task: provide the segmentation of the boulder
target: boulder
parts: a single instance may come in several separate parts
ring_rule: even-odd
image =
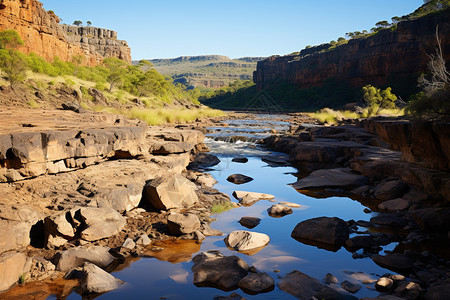
[[[181,175],[178,174],[170,177],[159,177],[149,182],[145,185],[142,200],[150,204],[156,209],[167,210],[171,208],[179,208],[192,205],[199,201],[195,192],[196,188],[195,184],[190,181]]]
[[[261,221],[261,219],[260,218],[252,217],[242,217],[239,221],[239,223],[243,226],[248,228],[251,229],[259,225]]]
[[[407,271],[412,269],[413,267],[413,260],[407,256],[403,254],[397,253],[391,253],[393,254],[388,254],[384,256],[380,255],[375,255],[370,258],[378,265],[385,268],[396,271]]]
[[[329,273],[328,272],[323,280],[327,285],[333,284],[337,284],[339,282],[337,278],[333,275]]]
[[[189,169],[194,169],[209,168],[216,165],[220,163],[220,159],[216,156],[211,154],[204,153],[200,153],[195,156],[193,161],[189,164]]]
[[[198,286],[210,286],[219,288],[228,291],[236,289],[240,280],[248,274],[250,268],[247,263],[237,256],[223,256],[222,254],[215,252],[202,252],[194,257],[192,260],[194,264],[192,268],[191,268],[194,274],[194,278],[193,283]]]
[[[378,245],[372,237],[373,236],[355,236],[345,241],[345,245],[351,252],[356,251],[363,248],[363,249],[367,249],[372,248],[378,246]]]
[[[250,206],[260,200],[270,200],[275,198],[275,196],[269,194],[252,192],[240,191],[235,191],[234,190],[233,195],[242,205],[246,206]]]
[[[336,169],[321,169],[313,172],[308,176],[298,181],[292,185],[295,189],[300,190],[315,188],[331,188],[335,187],[340,188],[350,188],[359,187],[367,184],[369,181],[367,177],[353,173],[350,168],[338,168]]]
[[[180,235],[192,233],[199,229],[201,225],[199,219],[196,215],[188,213],[181,214],[179,213],[171,213],[167,219],[168,227],[170,232],[175,235]]]
[[[132,250],[136,247],[136,243],[130,238],[127,238],[124,242],[122,246],[122,249],[127,250]]]
[[[241,163],[246,163],[248,162],[248,158],[244,157],[236,157],[232,159],[232,162]]]
[[[45,245],[50,248],[55,247],[59,247],[65,244],[69,240],[75,236],[74,228],[73,228],[71,223],[68,220],[69,216],[65,213],[60,213],[55,215],[45,218],[44,223],[45,241]]]
[[[266,234],[239,230],[238,231],[234,231],[229,234],[224,240],[227,246],[234,249],[238,251],[246,251],[262,247],[266,245],[270,242],[270,238]]]
[[[96,208],[86,207],[79,210],[81,218],[84,224],[85,228],[81,233],[81,238],[87,241],[94,241],[109,237],[114,235],[120,232],[124,228],[126,224],[126,220],[120,213],[115,210],[111,208]]]
[[[249,273],[248,275],[239,281],[238,285],[243,291],[248,292],[252,294],[256,294],[261,293],[272,291],[274,288],[274,279],[266,273]]]
[[[278,284],[280,289],[292,295],[298,299],[308,300],[314,297],[316,299],[358,299],[352,296],[340,294],[340,293],[324,285],[316,279],[312,278],[305,274],[296,270],[286,275]]]
[[[380,292],[389,292],[393,290],[394,286],[394,281],[391,279],[386,277],[382,277],[378,279],[375,285],[376,290]]]
[[[108,292],[116,289],[120,287],[124,282],[116,278],[95,265],[90,263],[84,263],[82,272],[83,276],[81,280],[81,288],[84,294],[95,293],[99,294]]]
[[[418,299],[422,292],[422,289],[418,283],[412,282],[402,281],[404,282],[400,282],[398,287],[395,291],[395,295],[404,299],[413,300]],[[447,292],[447,296],[450,291],[450,288]]]
[[[399,227],[403,227],[407,225],[407,221],[396,214],[394,213],[383,213],[383,214],[373,217],[370,220],[371,223],[384,226]]]
[[[108,247],[96,246],[90,247],[81,247],[73,248],[59,253],[57,260],[57,268],[59,271],[66,272],[78,267],[82,267],[85,262],[89,262],[94,264],[102,268],[105,268],[115,261],[115,259],[109,252],[110,249]]]
[[[165,154],[163,155],[172,154],[176,154],[190,152],[194,147],[194,145],[190,143],[184,142],[177,142],[172,141],[168,142],[163,142],[155,143],[152,147],[150,152],[153,154]]]
[[[149,235],[144,234],[140,236],[136,242],[136,245],[140,246],[144,246],[144,247],[149,245],[151,243],[151,239],[147,236]]]
[[[106,207],[110,207],[122,213],[130,211],[139,206],[142,196],[143,184],[131,183],[101,189],[96,191],[94,198],[97,202],[97,206],[101,208]]]
[[[387,211],[400,211],[408,209],[411,205],[410,202],[401,198],[397,198],[397,199],[390,200],[380,203],[378,206],[379,209]]]
[[[245,175],[239,174],[235,174],[228,176],[227,181],[231,182],[235,184],[242,184],[247,183],[253,180],[254,179],[250,177]]]
[[[16,250],[24,248],[30,244],[30,231],[32,226],[30,223],[19,221],[8,221],[0,220],[0,254],[12,250]]]
[[[293,212],[292,208],[285,206],[281,204],[275,204],[268,208],[267,211],[270,217],[281,217],[290,214],[294,213]]]
[[[393,181],[389,181],[379,184],[375,189],[374,195],[377,199],[384,200],[389,200],[402,197],[408,190],[409,189],[408,185],[399,180],[391,180]]]
[[[353,294],[357,292],[361,289],[361,286],[356,284],[354,284],[346,280],[342,282],[341,283],[341,287],[345,290]]]
[[[425,293],[424,298],[426,300],[447,300],[450,294],[450,285],[448,282],[447,284],[441,285],[437,285],[429,288],[427,292]]]
[[[329,250],[336,251],[345,243],[349,236],[349,230],[345,222],[339,218],[319,217],[300,222],[294,229],[291,235],[293,238],[303,243],[310,244]]]
[[[442,208],[428,208],[424,209],[417,210],[413,212],[414,219],[421,228],[426,231],[450,231],[450,223],[447,221],[450,220],[450,209]]]
[[[300,208],[301,206],[300,204],[289,202],[280,202],[279,204],[294,208]]]
[[[27,258],[24,254],[20,253],[8,253],[0,256],[0,292],[8,289],[19,281],[20,276],[30,270],[25,270]]]
[[[207,187],[211,188],[216,184],[219,182],[213,178],[212,175],[205,173],[207,174],[201,174],[197,176],[196,180],[195,180],[197,184],[201,185],[203,187]]]

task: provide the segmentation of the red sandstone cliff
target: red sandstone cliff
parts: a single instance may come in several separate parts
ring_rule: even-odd
[[[15,29],[20,35],[26,44],[18,50],[28,53],[33,52],[49,60],[58,57],[62,60],[66,61],[70,61],[74,55],[84,55],[87,59],[86,63],[90,65],[97,65],[106,57],[117,57],[131,63],[131,53],[130,49],[125,41],[117,40],[117,33],[113,31],[99,28],[89,27],[78,27],[66,25],[60,25],[58,17],[56,15],[46,12],[39,1],[35,0],[0,0],[0,30],[11,29]]]
[[[352,39],[347,44],[340,46],[333,50],[321,53],[304,50],[300,55],[274,56],[258,63],[257,69],[254,73],[254,81],[259,89],[267,87],[275,80],[286,80],[296,84],[299,88],[308,88],[314,86],[319,86],[327,79],[332,78],[349,82],[356,87],[372,84],[380,86],[387,85],[409,78],[408,84],[416,85],[417,75],[423,72],[427,72],[427,65],[429,61],[428,54],[433,53],[436,46],[435,29],[439,24],[439,34],[441,39],[446,61],[450,60],[450,9],[437,15],[424,17],[416,20],[402,22],[398,24],[398,29],[394,31],[384,30],[373,36],[362,39]]]

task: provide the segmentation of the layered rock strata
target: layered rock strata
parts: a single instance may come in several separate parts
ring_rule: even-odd
[[[303,51],[298,55],[274,56],[257,63],[257,69],[254,73],[254,81],[259,89],[266,88],[278,80],[284,80],[294,83],[300,88],[307,88],[320,85],[326,80],[332,78],[348,82],[358,87],[368,84],[380,86],[387,84],[392,86],[397,81],[409,80],[414,85],[417,75],[423,72],[427,72],[427,65],[429,61],[429,54],[434,53],[437,45],[435,34],[437,25],[439,29],[439,36],[441,40],[444,55],[447,62],[450,58],[450,9],[438,14],[410,21],[399,22],[396,30],[386,29],[370,37],[358,39],[351,39],[348,43],[331,50],[324,50],[319,47],[312,52],[310,48]]]
[[[0,30],[12,29],[16,30],[24,41],[24,45],[18,49],[26,53],[33,52],[51,61],[56,57],[65,61],[71,61],[74,56],[81,55],[86,58],[86,64],[91,65],[98,65],[105,57],[115,57],[131,63],[131,51],[126,42],[126,41],[117,40],[117,33],[113,31],[105,29],[92,27],[79,27],[59,24],[59,19],[54,13],[45,11],[40,2],[36,0],[0,0]]]

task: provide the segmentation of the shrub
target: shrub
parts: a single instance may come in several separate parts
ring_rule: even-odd
[[[379,89],[370,85],[368,85],[362,88],[363,98],[366,103],[366,106],[368,110],[368,117],[378,114],[382,109],[392,109],[396,107],[395,102],[397,99],[396,95],[392,93],[392,89],[389,87],[384,90]]]
[[[25,62],[26,60],[26,56],[20,52],[12,49],[7,50],[5,49],[0,49],[0,68],[6,75],[7,80],[8,80],[13,88],[26,79],[26,74],[27,66]]]

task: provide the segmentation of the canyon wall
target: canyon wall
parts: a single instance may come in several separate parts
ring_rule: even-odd
[[[346,44],[339,46],[332,50],[314,49],[305,49],[299,55],[273,56],[257,64],[257,69],[254,73],[254,81],[260,90],[271,85],[274,81],[281,80],[292,82],[300,88],[307,88],[321,85],[325,80],[333,78],[351,83],[354,87],[360,87],[369,84],[380,86],[387,85],[393,85],[403,80],[403,85],[415,85],[418,74],[427,71],[427,65],[429,61],[429,54],[434,53],[437,44],[435,36],[436,26],[439,26],[439,36],[442,43],[445,60],[450,60],[450,9],[437,14],[428,16],[418,19],[399,23],[396,30],[387,29],[367,38],[353,39]]]
[[[91,65],[98,65],[105,57],[116,57],[131,63],[131,51],[126,42],[117,40],[117,33],[113,31],[94,27],[79,27],[59,24],[59,19],[54,13],[45,11],[41,3],[36,0],[0,0],[0,30],[11,29],[16,30],[26,44],[17,50],[27,53],[33,52],[42,57],[50,61],[57,57],[65,61],[69,61],[76,55],[82,55],[86,57],[86,64]]]

